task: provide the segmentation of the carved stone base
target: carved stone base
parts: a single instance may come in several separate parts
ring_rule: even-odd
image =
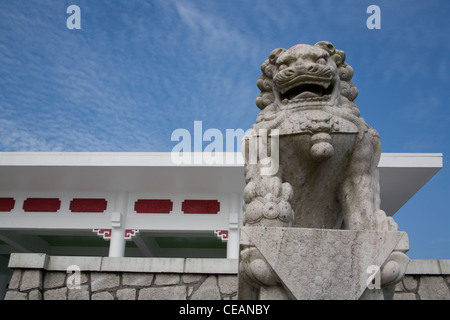
[[[409,259],[405,254],[409,247],[408,235],[404,232],[390,231],[370,231],[321,229],[262,227],[241,227],[241,247],[239,267],[239,299],[392,299],[393,286],[404,276]]]

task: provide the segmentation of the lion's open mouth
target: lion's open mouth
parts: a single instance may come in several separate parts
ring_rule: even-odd
[[[320,82],[320,84],[312,83],[301,83],[282,92],[280,92],[281,96],[281,102],[286,103],[291,101],[314,100],[328,100],[333,90],[333,87],[330,82]]]

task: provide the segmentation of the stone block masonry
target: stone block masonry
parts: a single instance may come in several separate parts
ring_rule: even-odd
[[[402,281],[396,285],[395,291],[394,300],[450,300],[450,276],[436,275],[406,275]]]
[[[450,300],[450,260],[412,260],[409,265],[406,276],[396,285],[394,299],[397,300]]]
[[[237,289],[237,277],[233,275],[223,275],[169,274],[137,273],[85,272],[81,273],[81,282],[78,288],[70,288],[67,284],[67,278],[71,275],[61,271],[53,271],[45,272],[38,270],[26,270],[16,269],[11,280],[8,293],[4,299],[9,300],[232,300],[236,299]]]
[[[36,254],[12,254],[9,265],[14,271],[9,283],[5,300],[162,300],[235,300],[237,296],[237,259],[195,259],[127,258],[79,257],[61,257]],[[395,286],[394,300],[450,300],[450,260],[412,260],[402,281]],[[67,268],[72,265],[80,266],[78,289],[71,289],[73,273],[67,273]]]
[[[237,260],[223,259],[182,259],[159,259],[123,258],[78,257],[56,257],[33,254],[12,254],[9,266],[15,270],[8,286],[8,291],[5,300],[235,300],[237,296]],[[74,274],[67,271],[68,266],[79,265],[80,271],[74,284]]]

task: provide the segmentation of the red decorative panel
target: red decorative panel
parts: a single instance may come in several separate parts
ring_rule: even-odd
[[[99,236],[106,240],[110,240],[112,236],[112,229],[93,229],[92,231],[96,233]],[[134,236],[136,236],[139,232],[139,230],[137,229],[126,229],[125,232],[124,238],[125,240],[129,240]]]
[[[182,204],[182,211],[186,214],[217,214],[220,210],[220,203],[216,200],[184,200]]]
[[[103,239],[107,240],[111,239],[112,231],[111,229],[93,229],[93,233],[94,232],[99,236],[103,237]]]
[[[139,232],[139,230],[137,229],[126,229],[125,232],[125,237],[124,235],[125,240],[129,240],[134,236],[136,236]]]
[[[61,203],[60,199],[56,198],[28,198],[24,201],[23,206],[23,210],[26,212],[57,212],[60,208]]]
[[[161,213],[166,214],[170,213],[173,209],[173,203],[171,200],[167,199],[140,199],[135,202],[134,210],[138,213]]]
[[[105,211],[107,207],[107,202],[105,199],[101,199],[79,198],[74,198],[70,203],[70,208],[71,212],[100,212],[100,213]]]
[[[15,202],[14,198],[0,198],[0,212],[9,212],[13,209],[15,205]]]
[[[219,239],[221,239],[222,242],[224,242],[228,241],[228,236],[229,234],[228,230],[216,230],[214,231],[216,235]]]

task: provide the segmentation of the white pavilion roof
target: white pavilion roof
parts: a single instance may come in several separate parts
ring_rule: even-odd
[[[245,184],[242,157],[240,153],[232,153],[224,154],[229,161],[223,160],[221,164],[210,164],[204,159],[198,163],[183,164],[179,165],[172,162],[171,152],[163,153],[109,152],[2,152],[0,156],[0,191],[33,191],[38,192],[57,191],[110,192],[114,191],[172,193],[242,193]],[[443,167],[442,153],[383,153],[379,164],[381,199],[381,207],[390,215],[394,214],[428,181]]]

